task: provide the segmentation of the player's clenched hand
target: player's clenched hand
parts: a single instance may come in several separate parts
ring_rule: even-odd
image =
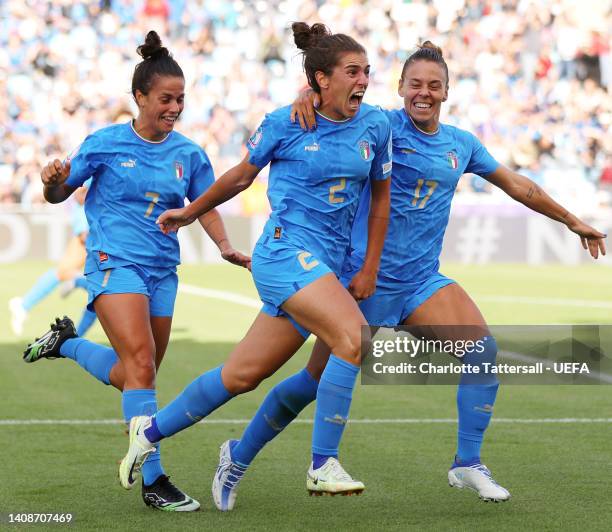
[[[68,178],[70,174],[71,164],[69,158],[63,164],[59,159],[55,159],[44,166],[41,172],[41,180],[45,186],[55,186],[63,184]]]
[[[600,232],[580,220],[576,218],[575,220],[567,224],[569,229],[580,236],[581,242],[584,249],[589,251],[590,255],[597,260],[600,252],[604,256],[606,253],[605,243],[604,239],[608,236]]]
[[[349,284],[348,289],[352,296],[358,301],[360,301],[369,297],[374,294],[376,287],[376,280],[377,278],[376,273],[372,273],[361,270],[352,278]]]
[[[246,268],[251,272],[251,257],[243,254],[231,247],[224,250],[221,254],[222,258],[227,261],[235,265],[240,266]]]
[[[164,234],[167,234],[178,231],[180,227],[191,224],[196,219],[187,215],[185,207],[177,209],[170,209],[165,211],[157,218],[156,223]]]
[[[297,99],[293,103],[290,112],[290,118],[292,122],[295,122],[296,116],[302,129],[307,130],[316,128],[316,119],[314,110],[320,105],[320,97],[310,87],[300,92]]]

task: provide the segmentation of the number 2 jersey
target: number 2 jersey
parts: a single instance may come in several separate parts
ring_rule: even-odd
[[[283,107],[267,115],[262,124],[249,139],[247,146],[250,153],[249,163],[261,168],[271,162],[267,195],[272,211],[259,242],[280,240],[310,253],[326,263],[329,268],[339,274],[349,246],[351,229],[360,196],[368,179],[384,180],[389,177],[391,170],[391,130],[388,120],[378,108],[362,104],[357,114],[349,120],[336,122],[317,114],[317,128],[313,131],[304,132],[297,123],[291,123],[289,115],[290,107]]]
[[[193,201],[215,181],[212,167],[206,154],[199,146],[179,133],[172,131],[163,141],[153,142],[140,137],[130,122],[103,128],[88,136],[78,149],[70,156],[71,169],[67,184],[80,187],[89,177],[93,178],[85,202],[85,209],[90,228],[87,244],[88,257],[84,273],[127,263],[156,267],[174,267],[181,261],[177,233],[164,235],[154,221],[164,210],[183,207],[185,197]]]
[[[485,176],[496,170],[499,164],[473,134],[450,125],[440,124],[438,132],[429,135],[416,128],[403,108],[385,112],[391,124],[393,136],[393,172],[391,184],[391,207],[389,224],[379,270],[379,283],[399,282],[418,285],[438,270],[444,235],[448,222],[452,199],[459,179],[465,172]],[[360,202],[351,237],[351,255],[345,269],[358,270],[364,261],[367,238],[367,221],[369,209],[369,191],[365,190]]]

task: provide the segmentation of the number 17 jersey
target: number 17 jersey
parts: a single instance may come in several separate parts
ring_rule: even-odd
[[[393,138],[393,174],[391,184],[391,204],[389,224],[379,270],[379,283],[389,284],[399,281],[403,284],[417,286],[438,270],[444,235],[449,219],[451,203],[460,177],[466,172],[485,176],[495,171],[499,164],[473,134],[450,125],[440,124],[437,133],[428,134],[418,129],[403,109],[384,112],[391,123]],[[351,270],[359,269],[365,255],[365,242],[367,238],[367,218],[369,210],[369,192],[364,190],[353,228],[351,242],[352,253],[348,263]]]

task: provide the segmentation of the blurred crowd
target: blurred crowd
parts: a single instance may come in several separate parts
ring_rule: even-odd
[[[186,107],[177,129],[205,147],[219,175],[244,156],[244,141],[268,111],[291,102],[304,83],[300,58],[289,34],[291,20],[323,21],[335,32],[350,33],[367,48],[373,76],[365,100],[391,109],[403,105],[396,88],[403,62],[418,42],[428,39],[442,47],[450,69],[450,92],[441,120],[475,132],[499,161],[531,177],[582,215],[597,204],[609,205],[612,188],[612,57],[611,53],[612,9],[610,0],[168,0],[6,0],[0,3],[0,120],[0,202],[29,208],[43,202],[39,174],[41,164],[54,157],[64,158],[90,132],[113,122],[128,119],[136,110],[130,94],[131,75],[138,58],[135,50],[150,29],[156,29],[184,70],[187,83]],[[249,215],[266,212],[265,176],[225,208],[233,213]],[[473,175],[463,178],[459,195],[472,201],[502,201],[489,184]]]

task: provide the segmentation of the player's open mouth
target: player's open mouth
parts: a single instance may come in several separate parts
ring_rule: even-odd
[[[171,125],[173,126],[178,118],[178,116],[162,116],[161,119],[164,122],[169,125]]]
[[[423,102],[415,102],[414,104],[414,108],[415,107],[418,109],[426,110],[431,108],[432,106],[431,104]]]
[[[352,109],[357,109],[361,105],[365,92],[366,91],[358,91],[354,93],[349,97],[349,104]]]

